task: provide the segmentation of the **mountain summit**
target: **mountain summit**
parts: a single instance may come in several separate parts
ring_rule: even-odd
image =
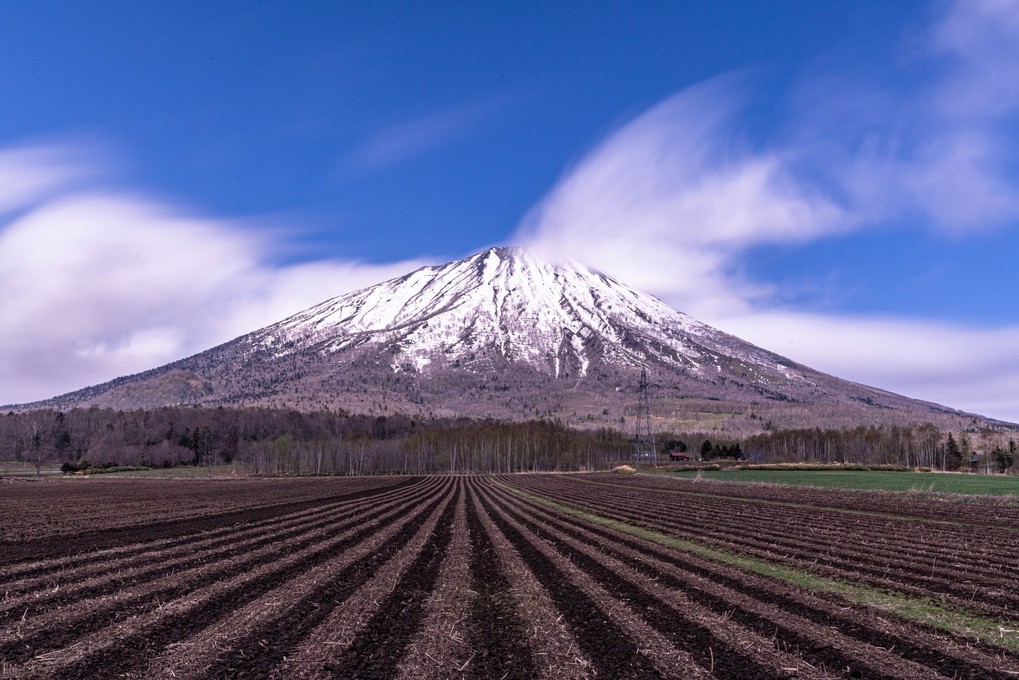
[[[252,344],[283,357],[301,347],[315,346],[333,355],[357,349],[383,350],[393,371],[430,372],[453,365],[477,373],[500,372],[516,364],[556,379],[582,379],[607,366],[633,368],[649,362],[697,372],[703,364],[718,365],[721,351],[746,359],[746,371],[777,370],[783,360],[721,333],[602,274],[588,270],[579,264],[557,265],[542,262],[520,248],[493,248],[469,258],[436,267],[424,267],[406,276],[330,300],[249,336]]]
[[[577,263],[551,264],[519,248],[492,248],[474,256],[439,266],[424,267],[404,276],[334,298],[277,323],[181,361],[32,405],[62,408],[91,405],[131,408],[184,404],[284,406],[304,410],[339,407],[358,412],[488,416],[507,418],[557,417],[580,424],[625,423],[641,365],[649,368],[662,420],[688,425],[760,430],[764,418],[787,425],[835,425],[959,420],[964,414],[825,375],[705,325],[651,297]]]

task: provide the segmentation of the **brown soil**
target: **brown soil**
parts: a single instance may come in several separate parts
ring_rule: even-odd
[[[116,491],[133,500],[159,491],[150,480],[103,485],[95,498],[59,492],[78,484],[40,483],[40,527],[20,514],[17,529],[40,538],[5,541],[0,561],[0,678],[451,678],[804,678],[993,679],[1019,677],[1019,656],[1004,647],[945,632],[827,594],[812,593],[787,583],[582,521],[506,491],[485,478],[316,479],[304,487],[289,480],[261,480],[268,490],[260,499],[242,498],[205,482],[171,483],[168,499],[154,499],[145,509],[131,501],[138,515],[124,518],[102,504]],[[741,499],[731,486],[675,484],[641,476],[601,475],[580,480],[561,475],[524,475],[499,478],[510,485],[608,517],[817,572],[966,604],[985,615],[1014,610],[1018,531],[923,519],[923,502],[904,494],[901,514],[888,497],[875,515],[859,495],[835,493],[824,506],[821,495],[773,496],[770,488],[752,486]],[[87,534],[61,543],[55,525],[73,525],[76,502],[94,523]],[[3,499],[7,511],[30,512],[28,499]],[[68,515],[52,525],[58,506]]]
[[[828,509],[782,504],[765,504],[726,497],[718,499],[701,492],[686,493],[614,483],[617,477],[603,476],[608,483],[590,484],[574,479],[552,476],[529,476],[515,479],[525,488],[587,510],[686,538],[704,541],[766,559],[793,563],[826,575],[856,580],[875,586],[895,589],[916,597],[932,596],[997,617],[1010,617],[1019,607],[1019,592],[1015,592],[1015,556],[1019,550],[1019,532],[970,527],[922,520],[918,518],[875,517],[859,512],[863,509],[834,506]]]
[[[329,503],[370,495],[395,484],[403,485],[413,483],[413,478],[380,477],[314,481],[297,485],[294,480],[132,480],[78,480],[13,486],[14,492],[0,496],[0,515],[6,518],[0,526],[0,566],[28,559],[37,560],[110,548],[125,544],[180,536],[287,514]]]

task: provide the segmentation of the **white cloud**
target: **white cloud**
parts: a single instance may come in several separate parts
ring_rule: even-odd
[[[773,242],[803,242],[843,228],[848,218],[836,204],[797,180],[779,152],[755,152],[739,142],[733,128],[744,97],[741,80],[728,76],[692,87],[661,103],[617,132],[582,160],[524,220],[516,239],[543,253],[572,257],[659,295],[697,314],[739,310],[769,291],[732,278],[733,257],[750,245]]]
[[[66,192],[69,175],[59,168],[50,173],[37,159],[50,155],[22,149],[19,155],[1,155],[9,172],[17,173],[19,157],[36,176],[21,194],[9,191],[11,205],[20,204],[23,211],[0,226],[0,347],[0,404],[35,400],[149,368],[195,353],[256,329],[336,295],[401,274],[423,263],[417,261],[378,265],[328,260],[287,266],[269,265],[269,256],[279,244],[235,222],[192,215],[164,203],[129,194],[95,190]]]
[[[795,83],[785,104],[787,113],[765,145],[749,144],[739,123],[753,106],[750,77],[729,75],[685,89],[624,126],[581,160],[522,222],[514,239],[556,257],[573,257],[656,295],[681,310],[838,376],[1019,422],[1017,330],[950,327],[930,320],[857,318],[791,313],[777,308],[781,293],[772,283],[747,280],[740,267],[750,248],[763,244],[793,245],[913,219],[955,236],[1015,227],[1019,219],[1019,187],[1015,177],[1019,148],[1014,136],[1019,97],[1019,5],[1001,0],[959,1],[923,35],[920,55],[923,78],[902,89],[884,89],[885,73],[869,79],[856,73],[815,72]]]
[[[416,118],[399,122],[377,132],[348,153],[342,162],[342,170],[358,173],[373,172],[405,161],[442,146],[470,137],[484,128],[485,124],[499,113],[511,99],[507,95],[468,103],[423,115]]]
[[[935,93],[937,107],[943,115],[964,119],[976,117],[993,119],[1019,107],[1019,5],[1013,0],[958,0],[949,6],[944,16],[930,29],[929,54],[949,60],[947,75]]]
[[[75,156],[69,149],[63,147],[38,145],[0,150],[0,215],[22,208],[52,191],[65,188],[71,183],[93,174]]]
[[[1019,326],[976,328],[929,320],[861,316],[846,317],[772,310],[734,316],[712,318],[711,322],[731,333],[817,369],[853,381],[884,388],[894,392],[1014,422],[1019,422],[1019,351]]]

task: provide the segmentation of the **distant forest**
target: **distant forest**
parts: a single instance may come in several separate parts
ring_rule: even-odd
[[[595,469],[631,458],[634,434],[611,429],[574,429],[552,420],[517,422],[491,420],[350,415],[342,412],[182,407],[119,411],[94,407],[63,412],[48,410],[0,415],[0,460],[24,461],[39,466],[64,465],[68,469],[121,465],[160,467],[235,462],[248,463],[255,474],[304,474],[467,473]],[[1016,459],[1016,444],[1001,431],[948,434],[931,425],[916,427],[873,426],[839,430],[804,429],[769,432],[740,440],[725,437],[725,433],[656,433],[659,455],[667,461],[667,450],[687,451],[691,457],[707,459],[736,456],[758,463],[795,462],[878,464],[953,470],[968,466],[973,456],[985,453],[998,471],[1009,471]]]

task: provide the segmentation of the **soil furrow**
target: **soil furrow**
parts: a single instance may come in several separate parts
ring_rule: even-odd
[[[991,578],[1000,578],[1005,574],[1019,573],[1014,563],[1019,554],[1016,532],[991,529],[975,532],[969,527],[926,521],[922,518],[873,517],[861,514],[847,516],[841,508],[812,508],[808,510],[780,504],[762,505],[753,499],[725,497],[714,498],[702,492],[681,492],[653,487],[636,487],[602,481],[582,483],[570,479],[569,490],[584,497],[596,496],[605,499],[616,498],[625,503],[635,492],[653,495],[652,505],[667,515],[678,516],[685,514],[717,524],[723,520],[739,524],[751,521],[760,531],[769,531],[769,526],[779,526],[786,530],[785,537],[798,533],[826,536],[838,542],[853,541],[876,554],[885,554],[895,557],[907,552],[922,560],[956,564],[974,574],[986,574]],[[999,560],[996,564],[987,564],[986,555],[998,556]],[[608,494],[590,493],[591,487],[599,487]],[[768,518],[773,524],[760,525],[760,518]],[[566,485],[559,485],[559,492],[566,492]],[[892,552],[885,551],[881,546],[891,546]]]
[[[217,569],[216,564],[204,565],[202,572],[185,572],[175,575],[170,584],[123,598],[101,600],[94,606],[86,608],[80,617],[58,611],[59,617],[54,619],[48,626],[0,643],[0,656],[15,662],[21,662],[41,653],[63,647],[88,634],[146,612],[183,597],[211,582],[225,581],[279,558],[282,554],[290,554],[340,535],[356,526],[362,526],[392,511],[393,502],[370,513],[331,527],[323,533],[306,534],[300,540],[283,543],[275,536],[277,544],[267,551],[252,553],[242,560],[231,562],[224,560],[225,564]]]
[[[747,574],[731,575],[722,572],[722,568],[712,568],[708,562],[689,557],[592,525],[585,525],[587,531],[671,564],[684,573],[694,574],[764,602],[769,602],[787,611],[824,626],[834,626],[841,633],[880,648],[893,649],[901,657],[929,667],[949,677],[959,676],[974,679],[991,680],[1002,677],[999,671],[988,669],[979,663],[960,658],[941,651],[946,642],[945,633],[917,623],[902,621],[902,626],[913,630],[913,635],[927,638],[928,644],[924,645],[902,635],[881,630],[860,620],[859,612],[848,602],[843,600],[829,601],[819,600],[815,606],[802,601],[803,596],[781,591],[780,587],[761,584],[764,579]],[[989,664],[992,658],[1010,655],[1007,651],[970,639],[964,639],[956,645],[971,653],[976,647],[988,654],[982,661]],[[1019,662],[1012,671],[1019,671]]]
[[[669,493],[662,489],[648,488],[643,491],[654,495],[653,505],[667,515],[678,516],[684,513],[701,517],[707,512],[717,515],[716,519],[738,524],[749,522],[763,535],[785,538],[799,534],[818,536],[842,546],[848,542],[873,554],[896,559],[907,555],[921,562],[937,567],[950,564],[956,568],[965,568],[969,576],[984,575],[991,580],[1007,578],[1018,573],[1019,543],[1016,532],[991,529],[974,532],[972,527],[931,522],[925,518],[872,517],[867,515],[846,515],[840,508],[809,509],[791,508],[783,504],[762,507],[752,499],[725,497],[713,498],[702,493]],[[610,489],[613,485],[600,482],[596,485]],[[996,556],[997,561],[989,564],[987,556]],[[622,499],[631,497],[616,493],[611,496]],[[762,524],[760,518],[767,518],[770,523]],[[771,527],[781,527],[776,534]]]
[[[480,497],[482,506],[490,519],[510,542],[535,576],[542,584],[569,626],[581,648],[594,667],[596,674],[614,678],[645,678],[662,677],[662,675],[628,638],[626,634],[603,613],[597,605],[520,532],[495,511],[485,492]]]
[[[699,494],[778,503],[811,506],[826,510],[833,507],[895,517],[935,518],[945,521],[965,522],[969,524],[1019,529],[1019,503],[1014,497],[966,497],[949,494],[932,496],[889,491],[838,489],[776,484],[738,482],[643,475],[612,479],[612,485],[664,490],[678,493]],[[576,477],[582,480],[605,481],[603,474],[583,474]]]
[[[187,607],[158,619],[151,625],[125,636],[112,646],[97,650],[61,669],[60,676],[69,679],[94,677],[101,675],[123,674],[141,667],[171,644],[190,637],[232,611],[287,583],[298,574],[338,555],[369,537],[378,530],[378,526],[371,525],[332,545],[300,557],[296,562],[288,562],[259,576],[229,588],[215,591],[206,599],[192,607]],[[381,550],[395,549],[414,532],[401,533],[389,540]],[[427,500],[423,498],[413,503],[414,508]],[[359,565],[352,565],[351,570],[357,572]],[[432,502],[432,508],[442,500],[438,499]],[[367,557],[365,563],[370,564],[373,558]],[[417,522],[416,517],[407,524]]]
[[[196,534],[239,524],[246,524],[319,507],[323,505],[350,501],[373,496],[383,492],[414,485],[422,479],[417,477],[410,477],[382,487],[373,487],[336,495],[291,503],[284,503],[138,526],[121,527],[82,533],[74,535],[25,541],[0,543],[0,567],[15,567],[19,562],[47,560],[119,547],[126,545],[182,537],[187,541]],[[41,567],[35,570],[17,573],[19,578],[37,575],[46,571],[47,567]],[[138,552],[145,552],[150,547],[138,546]]]
[[[491,539],[483,525],[477,509],[477,489],[472,487],[466,510],[471,543],[470,567],[472,588],[477,594],[472,607],[467,629],[467,639],[475,654],[464,677],[473,678],[504,678],[508,680],[527,680],[536,676],[524,624],[518,615],[518,605],[511,593],[511,585],[501,567]]]
[[[363,520],[365,508],[398,501],[402,493],[414,493],[410,490],[388,497],[353,504],[345,503],[313,516],[309,520],[277,521],[255,532],[239,531],[213,542],[210,547],[195,550],[189,544],[184,544],[158,559],[159,567],[143,568],[153,560],[145,560],[141,567],[134,568],[133,561],[126,564],[113,560],[111,565],[80,582],[58,579],[54,587],[43,592],[31,592],[24,596],[5,599],[0,608],[0,622],[11,615],[23,619],[28,614],[35,616],[57,608],[65,607],[84,599],[119,593],[134,585],[153,581],[169,574],[183,574],[191,570],[207,566],[211,562],[222,562],[278,542],[281,535],[297,532],[305,534],[330,526],[338,531],[349,518],[360,516]],[[172,593],[166,592],[158,595],[161,601],[172,598]],[[109,572],[115,572],[116,576],[110,579]]]
[[[834,556],[841,552],[831,543],[819,542],[811,545],[811,550],[795,549],[788,545],[789,541],[770,542],[756,538],[761,533],[757,527],[742,525],[741,530],[754,538],[746,538],[733,532],[704,528],[691,521],[680,522],[670,519],[666,513],[650,515],[633,507],[647,507],[648,501],[638,504],[634,500],[613,502],[594,495],[584,498],[572,494],[531,488],[537,492],[596,513],[609,513],[636,525],[705,541],[767,559],[795,563],[816,572],[850,579],[885,588],[890,587],[916,597],[937,593],[960,606],[972,609],[978,607],[987,614],[1006,617],[1019,606],[1019,596],[1010,592],[1010,581],[993,590],[984,589],[944,578],[930,578],[930,567],[913,563],[904,563],[899,567],[867,563],[868,555],[859,553],[842,557]]]
[[[766,636],[774,634],[783,644],[816,665],[822,663],[830,667],[859,666],[858,660],[833,653],[826,637],[843,635],[863,642],[876,649],[893,649],[897,656],[930,668],[948,677],[963,677],[987,680],[1001,677],[1001,669],[988,669],[975,662],[951,656],[932,646],[923,646],[900,635],[894,635],[875,629],[844,613],[849,603],[842,603],[839,609],[826,602],[824,608],[809,605],[777,590],[751,585],[747,581],[757,580],[752,575],[735,573],[730,569],[692,558],[587,523],[565,518],[529,501],[521,501],[534,511],[557,522],[558,529],[584,543],[597,543],[602,552],[646,574],[667,587],[682,590],[696,602]],[[766,604],[761,613],[747,610],[736,605],[737,596],[711,593],[719,586]],[[766,612],[770,608],[805,619],[804,623],[817,624],[820,628],[803,625],[793,630]],[[931,638],[931,645],[945,645],[945,638]],[[684,578],[675,577],[666,565],[672,565]],[[705,583],[697,586],[691,576],[700,577]],[[616,550],[612,545],[626,546],[630,550]],[[984,657],[984,663],[993,663],[991,658]],[[666,564],[652,564],[652,559]]]
[[[453,523],[453,534],[433,590],[425,603],[426,618],[411,641],[396,673],[400,680],[434,680],[449,676],[458,669],[470,669],[474,657],[465,632],[472,602],[477,596],[471,589],[470,559],[472,547],[467,524],[466,509],[468,502],[466,490],[467,478],[458,480],[464,490],[457,503]],[[327,630],[333,631],[347,623],[342,617],[336,617],[319,628],[319,636]],[[317,646],[311,637],[303,646],[309,653],[327,647],[319,637]],[[357,594],[364,601],[371,597],[370,588],[367,587]],[[386,579],[387,593],[393,590],[395,584]],[[356,607],[352,598],[347,608]],[[342,629],[357,631],[359,626]],[[352,640],[354,634],[348,634],[346,641]],[[380,598],[372,596],[372,602],[378,602]]]
[[[389,597],[356,636],[352,643],[336,659],[325,662],[324,669],[334,678],[348,678],[369,677],[383,679],[393,678],[411,640],[425,618],[425,601],[434,588],[446,550],[451,540],[455,507],[461,493],[459,483],[428,541]]]
[[[547,591],[510,542],[498,529],[488,514],[480,506],[480,496],[477,492],[473,498],[478,504],[478,515],[485,532],[490,538],[497,561],[505,572],[510,586],[510,595],[518,604],[518,613],[526,630],[526,639],[532,650],[532,659],[538,678],[553,678],[564,680],[580,680],[591,677],[592,664],[583,654],[580,646]],[[478,492],[478,484],[473,487]]]
[[[147,680],[151,677],[176,678],[180,680],[205,678],[209,668],[253,631],[284,615],[292,605],[313,594],[348,567],[370,555],[401,530],[406,522],[417,511],[416,507],[399,505],[392,511],[401,518],[389,524],[378,523],[378,528],[369,538],[302,573],[297,573],[284,585],[232,610],[195,635],[170,646],[143,669],[129,676],[138,680]],[[356,629],[394,587],[396,580],[420,549],[439,513],[435,512],[423,529],[418,531],[389,562],[351,595],[294,650],[286,654],[286,660],[272,671],[272,677],[307,679],[310,671],[320,667],[323,652],[343,642],[352,626]],[[435,478],[441,488],[445,482],[440,478]]]
[[[307,596],[290,606],[284,614],[260,626],[232,644],[229,652],[218,659],[205,673],[208,678],[267,677],[273,668],[340,604],[367,581],[421,529],[438,506],[445,500],[447,491],[442,491],[443,495],[432,502],[424,509],[417,508],[401,530],[370,554],[346,568]]]
[[[22,563],[14,567],[6,567],[1,572],[0,589],[13,593],[23,589],[51,588],[87,577],[98,576],[126,566],[137,567],[161,561],[179,552],[197,549],[211,549],[230,544],[240,535],[252,537],[270,532],[287,522],[309,521],[348,506],[386,500],[396,495],[412,493],[428,484],[423,480],[413,485],[379,489],[378,493],[357,498],[328,503],[305,510],[245,523],[236,524],[192,535],[156,540],[51,560]]]
[[[528,474],[497,477],[505,486],[480,477],[358,479],[164,480],[55,480],[0,498],[0,516],[12,511],[14,520],[0,528],[0,675],[4,678],[283,678],[374,677],[410,680],[581,678],[779,679],[877,678],[998,680],[1019,676],[1019,590],[1019,502],[954,502],[921,494],[876,494],[664,479],[647,476]],[[628,528],[575,514],[571,508],[634,527]],[[974,520],[1001,515],[1004,529]]]
[[[716,677],[737,680],[764,680],[776,677],[776,669],[762,664],[718,637],[707,626],[652,595],[608,567],[604,562],[576,549],[552,533],[510,507],[511,497],[494,501],[500,508],[535,535],[553,546],[568,559],[594,578],[599,584],[615,596],[631,604],[650,625],[668,638],[674,645],[690,654],[702,667],[711,668]],[[825,662],[831,665],[847,660],[839,657]],[[888,677],[881,674],[874,674],[873,677]]]

